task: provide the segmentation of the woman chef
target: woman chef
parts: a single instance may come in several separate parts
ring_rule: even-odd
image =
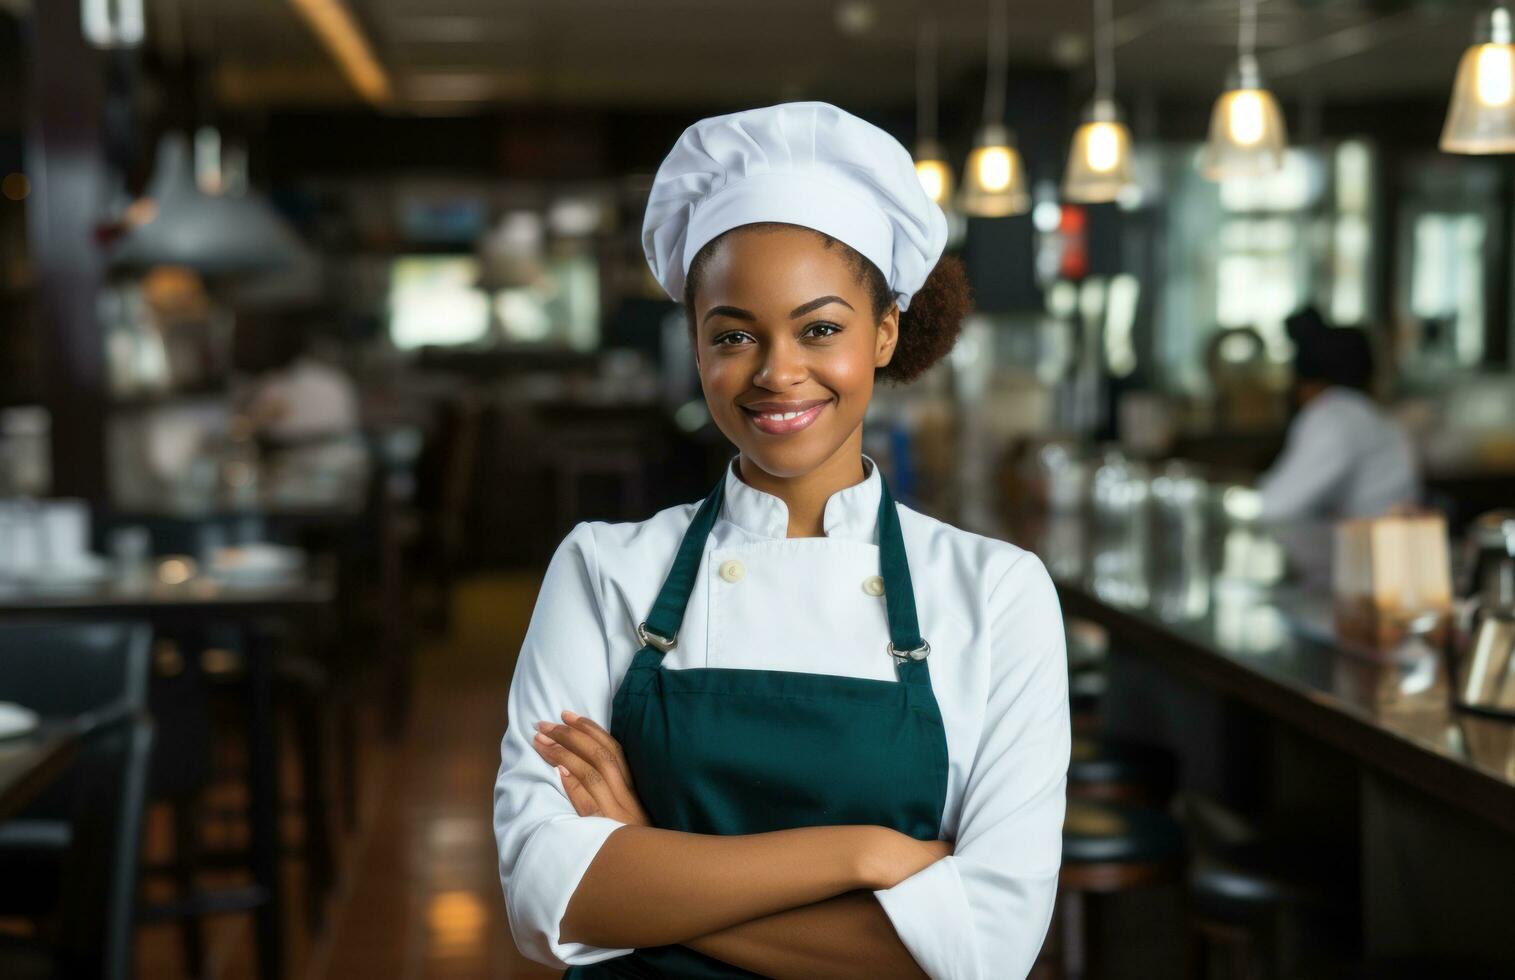
[[[946,219],[920,188],[909,154],[885,132],[828,104],[797,102],[706,119],[685,130],[654,179],[642,237],[654,275],[685,306],[710,416],[739,451],[703,502],[667,509],[640,523],[580,522],[561,543],[546,572],[511,687],[493,817],[512,933],[525,954],[577,977],[928,976],[935,978],[1020,978],[1028,972],[1048,928],[1059,865],[1069,735],[1064,644],[1058,602],[1041,562],[1010,544],[953,528],[896,503],[875,463],[861,453],[861,429],[876,379],[910,381],[950,349],[968,300],[959,263],[942,261]]]

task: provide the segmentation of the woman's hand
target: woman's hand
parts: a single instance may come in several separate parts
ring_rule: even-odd
[[[565,710],[562,714],[565,725],[538,721],[533,746],[541,756],[556,767],[568,797],[579,816],[595,815],[607,817],[629,825],[651,826],[651,822],[634,791],[632,778],[621,745],[606,731],[592,720]]]

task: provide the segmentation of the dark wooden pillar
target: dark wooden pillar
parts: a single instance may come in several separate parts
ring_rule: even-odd
[[[100,503],[106,499],[106,376],[104,335],[95,307],[104,275],[103,257],[93,237],[109,185],[103,144],[102,113],[105,89],[102,54],[85,43],[79,24],[80,4],[71,0],[32,3],[24,39],[27,62],[28,131],[25,151],[26,169],[32,183],[27,214],[29,245],[35,270],[42,337],[45,404],[52,416],[52,495],[78,496]]]

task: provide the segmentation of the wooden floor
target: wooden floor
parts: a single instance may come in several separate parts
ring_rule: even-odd
[[[377,735],[380,718],[366,718],[359,829],[345,838],[340,856],[340,880],[326,909],[324,929],[314,935],[304,926],[300,863],[288,862],[291,980],[455,980],[557,977],[559,973],[521,958],[511,941],[499,883],[491,820],[491,799],[511,669],[534,601],[537,579],[530,575],[473,580],[456,590],[451,636],[421,651],[412,724],[398,744],[388,744]],[[255,978],[250,917],[241,914],[211,921],[208,936],[209,976],[215,980]],[[141,980],[185,978],[177,927],[157,924],[139,930],[138,975]],[[148,859],[165,854],[167,832],[160,814],[149,820]]]

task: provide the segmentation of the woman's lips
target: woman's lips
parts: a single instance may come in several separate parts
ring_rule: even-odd
[[[790,418],[777,418],[776,415],[789,415],[794,413],[759,413],[749,409],[743,409],[756,428],[768,434],[787,434],[802,430],[810,426],[831,402],[826,401],[805,410]]]

